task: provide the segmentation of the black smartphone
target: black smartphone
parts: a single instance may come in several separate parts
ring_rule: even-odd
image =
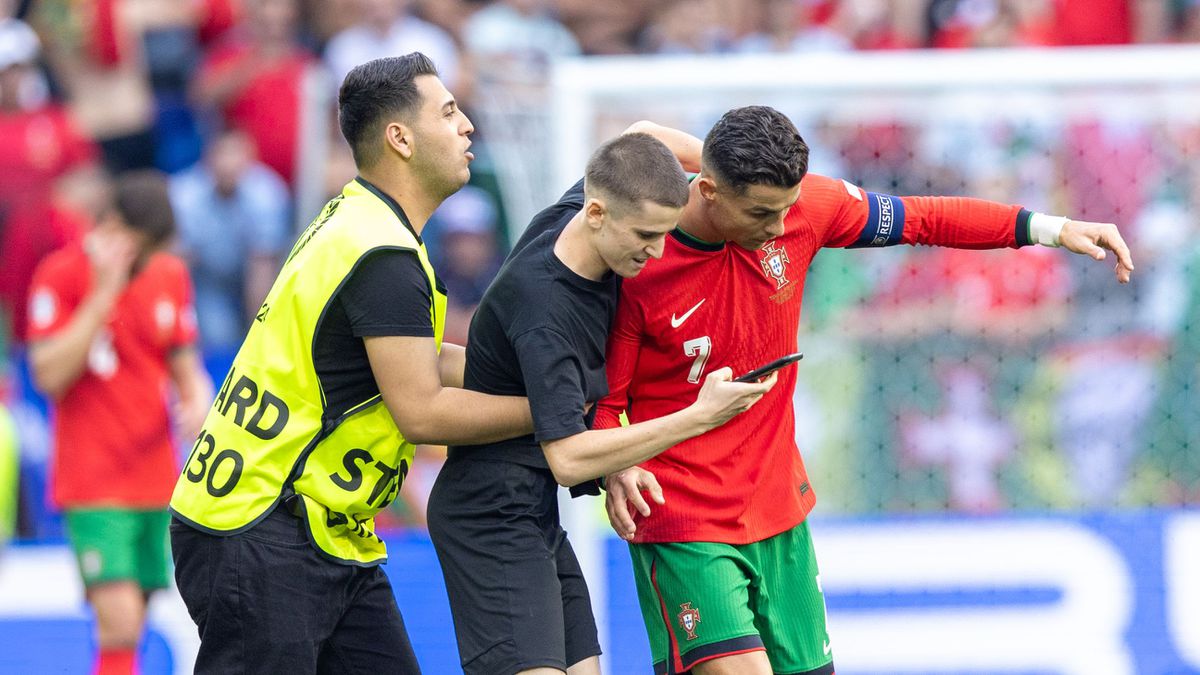
[[[797,352],[770,362],[739,377],[735,378],[734,381],[747,383],[754,382],[766,376],[775,371],[797,362],[803,358],[803,353]]]

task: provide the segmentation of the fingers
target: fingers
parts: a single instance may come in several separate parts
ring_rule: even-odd
[[[1114,270],[1119,283],[1128,283],[1134,270],[1131,254],[1116,225],[1111,223],[1095,223],[1079,221],[1069,221],[1070,231],[1064,226],[1062,244],[1069,250],[1087,255],[1099,262],[1107,258],[1107,250],[1111,250],[1118,257]]]
[[[728,381],[732,380],[732,370],[730,367],[726,366],[710,372],[706,379],[706,380],[721,381]]]
[[[616,533],[624,539],[630,539],[636,531],[636,526],[627,506],[623,487],[615,484],[610,484],[610,490],[606,497],[606,510],[610,519],[610,523]]]
[[[779,375],[777,371],[772,373],[767,377],[760,381],[758,384],[764,394],[773,388],[778,380]]]
[[[1119,283],[1128,283],[1134,270],[1131,254],[1127,246],[1114,224],[1111,232],[1101,238],[1100,244],[1113,251],[1117,258],[1117,263],[1115,270]]]
[[[650,515],[650,508],[640,490],[635,489],[628,492],[628,499],[634,509],[643,516],[647,516]]]
[[[639,482],[642,490],[648,491],[651,498],[654,502],[660,505],[665,504],[662,488],[653,474],[647,471],[643,471]],[[644,514],[649,516],[649,513]]]

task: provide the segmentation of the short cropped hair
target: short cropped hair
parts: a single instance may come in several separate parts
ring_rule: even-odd
[[[790,119],[775,109],[764,106],[748,106],[728,111],[712,128],[705,139],[702,155],[702,166],[705,171],[740,194],[750,185],[762,185],[790,188],[800,183],[808,169],[809,148]]]
[[[382,125],[392,116],[409,114],[420,105],[421,97],[414,81],[421,75],[439,75],[431,59],[418,51],[403,56],[380,58],[358,65],[348,73],[339,90],[339,123],[341,131],[350,146],[356,164],[359,168],[370,167],[378,161],[382,153],[378,135]]]
[[[680,208],[687,204],[688,196],[688,181],[678,160],[667,146],[649,134],[636,132],[621,135],[606,142],[593,153],[587,165],[585,175],[585,193],[592,197],[597,192],[610,200],[609,211],[619,215],[633,209],[640,210],[642,202],[648,200],[659,205]]]
[[[150,247],[157,247],[167,242],[175,234],[176,228],[173,209],[170,201],[167,180],[164,174],[158,170],[146,169],[123,173],[116,177],[113,198],[113,208],[128,228],[146,235]]]

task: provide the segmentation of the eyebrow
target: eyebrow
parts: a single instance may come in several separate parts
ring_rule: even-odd
[[[455,108],[457,104],[456,103],[456,99],[452,98],[447,101],[441,106],[441,110],[446,111],[446,110]]]

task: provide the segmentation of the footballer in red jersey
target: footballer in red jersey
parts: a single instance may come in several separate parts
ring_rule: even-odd
[[[898,197],[866,191],[846,181],[806,174],[808,149],[789,119],[769,107],[747,107],[727,112],[704,140],[700,174],[692,183],[689,201],[661,259],[650,262],[640,276],[625,281],[608,347],[607,370],[610,393],[598,406],[595,427],[615,426],[622,410],[633,423],[671,413],[690,403],[708,370],[728,366],[740,374],[796,350],[805,274],[819,248],[928,244],[970,249],[1013,247],[1041,243],[1104,259],[1106,248],[1117,254],[1117,279],[1126,282],[1133,268],[1128,250],[1114,225],[1071,221],[992,202],[966,198]],[[815,490],[808,479],[795,440],[792,401],[796,368],[780,372],[779,385],[754,407],[726,425],[679,444],[638,467],[608,477],[608,510],[616,531],[630,541],[641,605],[658,673],[834,673],[818,572],[805,518],[815,503]],[[645,488],[658,503],[651,511],[640,492]]]
[[[134,654],[141,638],[148,594],[170,584],[166,509],[178,472],[169,408],[168,384],[174,384],[176,405],[174,420],[181,435],[192,436],[198,431],[211,402],[212,388],[194,345],[196,332],[190,282],[184,261],[162,250],[175,230],[165,177],[153,170],[126,173],[117,180],[114,202],[82,243],[71,245],[44,258],[34,274],[29,303],[30,364],[37,387],[53,400],[55,447],[52,469],[52,501],[62,509],[88,599],[96,615],[97,673],[134,673]]]

